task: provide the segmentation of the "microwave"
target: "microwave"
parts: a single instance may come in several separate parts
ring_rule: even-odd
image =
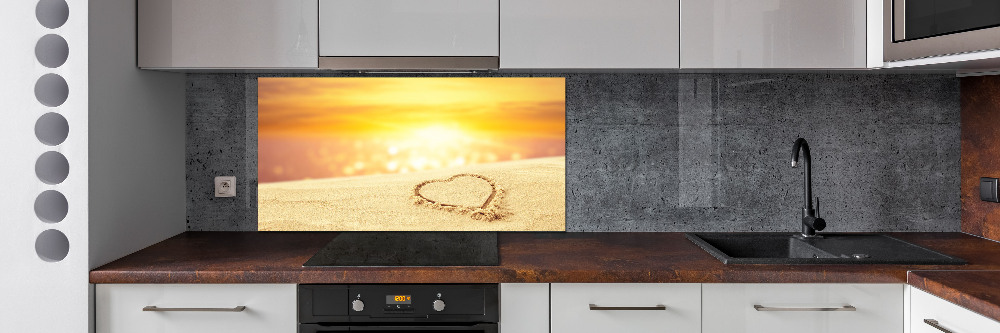
[[[957,54],[1000,49],[1000,1],[994,0],[884,0],[883,7],[884,61],[890,62]]]

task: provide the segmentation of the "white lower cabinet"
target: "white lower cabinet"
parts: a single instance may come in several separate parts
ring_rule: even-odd
[[[297,315],[296,284],[97,284],[96,289],[96,333],[164,332],[194,333],[209,332],[274,333],[297,332]]]
[[[862,333],[869,332],[874,333],[903,332],[903,319],[905,286],[901,284],[703,284],[703,320],[702,325],[704,333],[832,333],[843,332]]]
[[[910,287],[910,312],[909,319],[910,333],[939,333],[943,332],[960,333],[1000,332],[1000,323],[918,289]]]
[[[961,333],[1000,332],[1000,323],[920,290],[900,284],[679,284],[635,283],[516,283],[500,285],[501,333],[669,332],[674,333],[824,333],[847,332]],[[265,333],[297,332],[297,309],[296,284],[97,284],[96,289],[96,333],[152,332],[218,332]]]
[[[500,333],[549,333],[549,283],[501,283],[500,287]]]
[[[591,332],[598,333],[617,332],[640,333],[653,332],[696,333],[701,331],[701,284],[658,284],[654,283],[590,284],[562,283],[551,285],[551,333],[582,333]]]

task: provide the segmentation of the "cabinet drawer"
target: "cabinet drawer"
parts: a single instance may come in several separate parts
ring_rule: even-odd
[[[188,333],[211,332],[295,332],[297,328],[296,307],[296,286],[292,284],[234,284],[224,285],[188,284],[184,285],[168,284],[98,284],[96,288],[96,327],[98,333],[159,332],[183,332]],[[244,305],[243,311],[205,311],[209,309],[231,309]],[[143,311],[146,306],[154,306],[163,311]],[[200,311],[169,311],[173,309],[193,309]]]
[[[703,328],[705,333],[733,333],[737,332],[758,333],[793,332],[806,333],[864,332],[903,332],[904,286],[900,284],[704,284],[703,289]],[[832,309],[853,310],[844,306],[854,306],[853,311],[828,311]]]
[[[911,307],[910,320],[911,333],[941,333],[942,331],[925,322],[925,319],[934,320],[941,327],[953,333],[1000,332],[1000,323],[957,305],[915,288],[910,288],[910,302]]]
[[[551,284],[551,333],[588,332],[625,332],[634,333],[657,332],[695,333],[700,331],[700,301],[701,285],[697,284]]]

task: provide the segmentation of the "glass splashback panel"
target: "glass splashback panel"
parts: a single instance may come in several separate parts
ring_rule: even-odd
[[[565,78],[286,78],[258,78],[258,230],[273,231],[565,231]]]

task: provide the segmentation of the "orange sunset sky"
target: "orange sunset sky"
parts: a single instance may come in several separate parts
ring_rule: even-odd
[[[565,78],[258,78],[258,176],[261,183],[280,181],[412,172],[467,165],[543,157],[565,156]]]

